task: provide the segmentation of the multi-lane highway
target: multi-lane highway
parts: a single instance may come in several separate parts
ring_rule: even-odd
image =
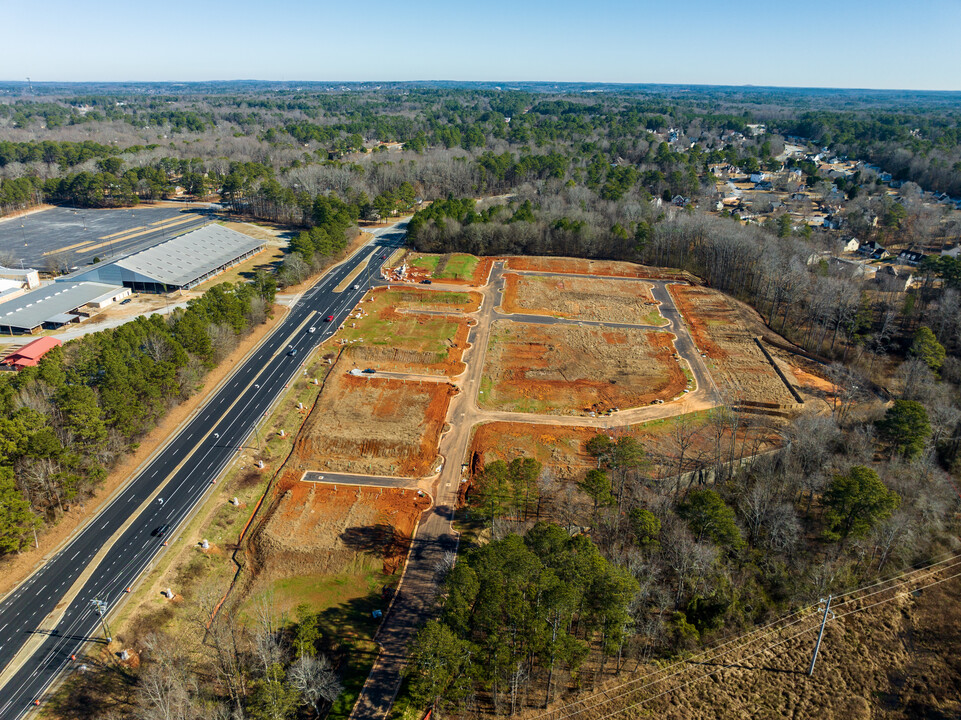
[[[160,552],[212,485],[289,382],[304,373],[301,366],[307,354],[335,331],[370,286],[385,258],[403,242],[404,226],[399,224],[383,230],[349,260],[331,271],[301,297],[276,329],[128,485],[62,549],[0,604],[0,719],[18,719],[32,708],[85,642],[100,635],[99,618],[91,603],[95,599],[105,602],[109,612]],[[341,293],[334,290],[349,274],[370,258],[368,265]],[[163,538],[155,533],[164,524],[170,528]]]

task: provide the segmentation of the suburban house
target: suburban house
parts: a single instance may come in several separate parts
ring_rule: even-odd
[[[924,259],[925,255],[920,252],[908,250],[902,250],[897,257],[898,261],[905,265],[916,266]]]
[[[845,241],[842,247],[842,251],[847,252],[857,252],[860,247],[860,243],[857,239],[853,237],[846,241]]]
[[[902,292],[911,288],[916,282],[913,273],[904,270],[892,265],[885,265],[876,273],[875,280],[879,285],[881,291],[888,292]]]
[[[36,366],[44,355],[55,347],[61,346],[62,342],[58,339],[50,337],[41,337],[25,345],[18,350],[5,357],[0,363],[2,365],[15,370],[20,370],[24,368]]]
[[[862,244],[857,252],[862,255],[875,259],[882,259],[890,256],[884,247],[872,239],[866,243]]]

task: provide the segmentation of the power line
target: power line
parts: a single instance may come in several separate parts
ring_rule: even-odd
[[[565,720],[619,699],[650,686],[664,682],[680,674],[694,662],[716,661],[722,657],[779,633],[812,616],[809,610],[815,606],[808,606],[761,627],[686,659],[604,690],[574,701],[554,710],[534,716],[530,720],[549,718],[553,720]],[[953,555],[920,569],[904,571],[891,578],[849,591],[836,597],[843,597],[861,593],[858,597],[850,597],[842,602],[835,604],[835,608],[857,602],[895,589],[899,586],[876,588],[900,581],[900,586],[917,582],[922,576],[926,579],[934,575],[961,567],[961,555]],[[750,654],[747,659],[780,645],[815,629],[816,625]],[[773,627],[801,614],[805,615],[778,628]],[[839,615],[837,619],[862,610],[856,608]],[[864,609],[890,601],[893,597],[868,605]],[[683,668],[659,678],[655,677],[680,666]],[[722,652],[717,652],[727,646],[740,642],[740,644]],[[646,680],[651,681],[637,687],[630,687]],[[658,697],[671,689],[658,694],[642,702]],[[944,580],[939,580],[924,586],[928,587]],[[712,672],[699,677],[709,676]]]

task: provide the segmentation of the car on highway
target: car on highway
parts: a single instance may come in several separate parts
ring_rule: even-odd
[[[156,537],[162,537],[166,535],[170,528],[169,524],[164,524],[156,528],[151,534]]]
[[[386,255],[382,255],[381,254],[380,259],[386,259]]]
[[[308,330],[309,333],[315,333],[316,331],[316,327],[310,327]]]
[[[360,285],[358,284],[354,284],[353,287],[354,290],[358,290],[360,289]]]
[[[334,320],[334,316],[333,315],[329,315],[325,318],[325,322],[331,322]]]
[[[296,356],[298,352],[296,348],[292,348],[288,351],[287,355],[291,357]]]

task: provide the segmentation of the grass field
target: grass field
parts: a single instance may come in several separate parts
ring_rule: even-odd
[[[434,277],[441,279],[449,279],[468,280],[472,278],[478,263],[479,259],[473,255],[459,254],[453,254],[446,258],[446,263],[442,269],[435,269]]]
[[[433,273],[439,263],[442,256],[438,255],[412,254],[406,259],[411,266],[427,270]]]

